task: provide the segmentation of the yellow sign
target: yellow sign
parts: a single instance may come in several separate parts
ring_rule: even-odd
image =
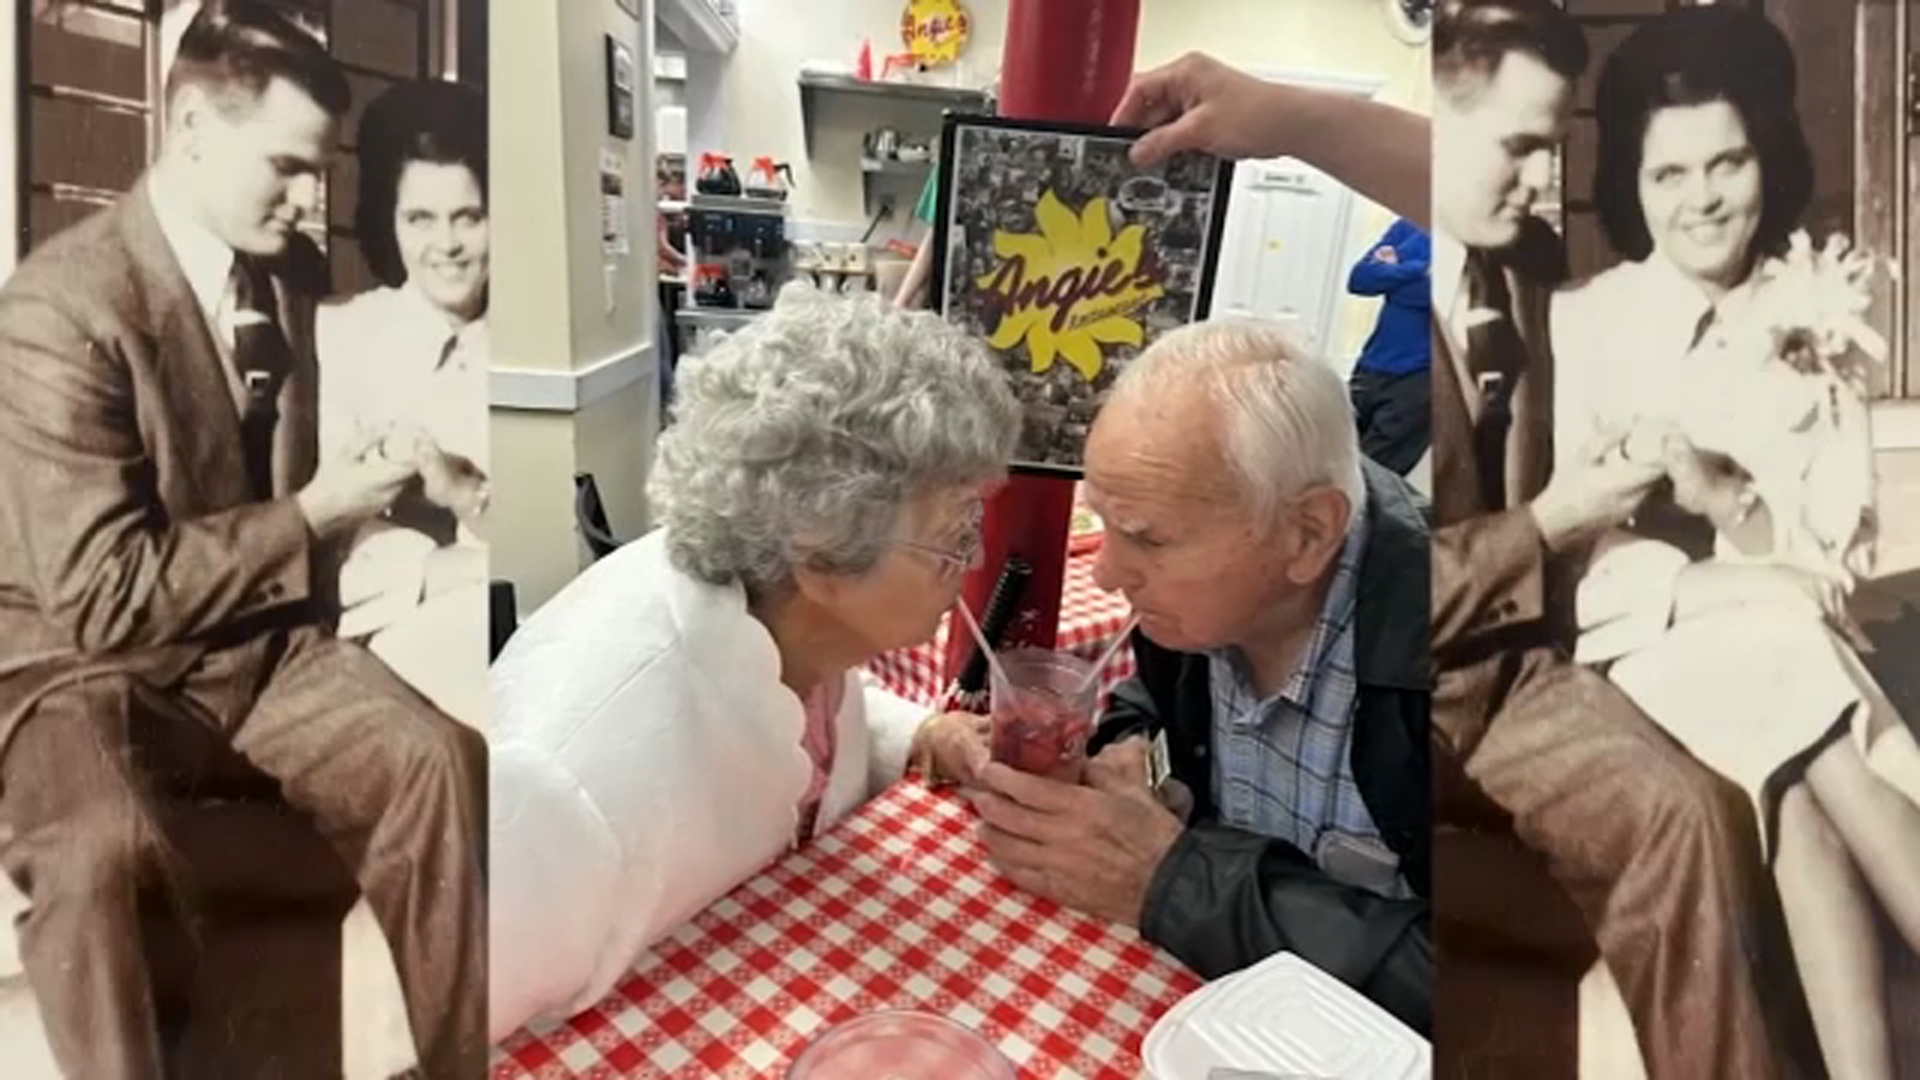
[[[910,0],[901,14],[901,29],[903,42],[915,61],[926,66],[940,66],[954,62],[965,48],[970,38],[971,18],[960,0]]]
[[[974,284],[988,296],[993,312],[990,345],[1004,352],[1025,339],[1034,374],[1043,374],[1061,357],[1091,383],[1105,366],[1103,344],[1141,345],[1145,339],[1140,310],[1166,293],[1156,262],[1144,250],[1145,226],[1127,224],[1116,237],[1111,231],[1106,198],[1091,199],[1078,216],[1048,189],[1034,210],[1039,234],[993,233],[993,251],[999,263]]]

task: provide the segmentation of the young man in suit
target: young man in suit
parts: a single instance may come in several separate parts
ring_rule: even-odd
[[[1435,175],[1432,279],[1434,378],[1433,664],[1436,670],[1434,721],[1441,817],[1490,799],[1581,912],[1626,999],[1650,1078],[1772,1077],[1782,1068],[1761,968],[1763,899],[1769,886],[1748,800],[1666,737],[1604,678],[1568,659],[1571,590],[1585,544],[1606,528],[1623,523],[1665,473],[1661,464],[1629,461],[1611,447],[1555,448],[1546,308],[1565,268],[1557,235],[1529,211],[1549,180],[1575,81],[1587,62],[1582,32],[1549,0],[1443,0],[1435,14]],[[1452,914],[1445,889],[1437,902],[1443,951]],[[1448,1001],[1448,963],[1443,961],[1436,994]]]
[[[317,462],[312,312],[322,264],[296,225],[315,210],[349,87],[320,45],[257,2],[211,0],[186,28],[166,83],[164,147],[143,181],[116,205],[46,242],[0,290],[0,816],[7,827],[0,862],[33,904],[19,928],[23,957],[60,1068],[73,1077],[166,1076],[164,1033],[174,999],[163,959],[192,949],[175,888],[180,862],[168,824],[193,810],[192,792],[146,766],[153,742],[183,728],[211,734],[275,779],[353,869],[398,960],[422,1067],[429,1076],[477,1076],[484,1067],[483,746],[479,737],[436,711],[366,652],[331,636],[322,545],[387,507],[415,473],[370,445],[338,460]]]

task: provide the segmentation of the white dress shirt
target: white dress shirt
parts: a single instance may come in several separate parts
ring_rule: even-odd
[[[1431,235],[1430,278],[1432,310],[1440,320],[1449,342],[1456,354],[1464,354],[1467,340],[1463,285],[1467,248],[1442,230],[1435,229]]]

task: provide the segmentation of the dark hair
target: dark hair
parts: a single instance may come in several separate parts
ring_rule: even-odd
[[[1436,86],[1457,96],[1462,90],[1489,82],[1508,55],[1518,52],[1530,55],[1567,80],[1577,80],[1585,69],[1590,55],[1581,28],[1552,0],[1440,0],[1434,13],[1431,40],[1433,78]]]
[[[1785,36],[1761,14],[1724,5],[1677,9],[1635,30],[1606,61],[1595,93],[1598,136],[1594,199],[1604,232],[1615,251],[1628,260],[1643,260],[1654,248],[1639,195],[1638,177],[1643,161],[1645,136],[1653,115],[1666,108],[1726,102],[1738,113],[1761,164],[1763,207],[1755,238],[1756,253],[1780,249],[1810,202],[1814,178],[1810,153],[1795,110],[1796,79],[1794,54]]]
[[[480,92],[453,82],[420,80],[397,84],[372,101],[362,115],[358,133],[359,172],[355,224],[363,257],[377,279],[389,286],[399,285],[406,279],[395,237],[394,217],[400,181],[408,164],[425,163],[465,166],[472,173],[485,198],[488,188],[488,152],[486,103]]]
[[[351,105],[351,88],[333,59],[315,38],[258,0],[208,0],[184,29],[166,80],[166,97],[170,102],[181,87],[194,84],[224,97],[238,90],[256,99],[276,77],[291,82],[333,117],[344,115]]]

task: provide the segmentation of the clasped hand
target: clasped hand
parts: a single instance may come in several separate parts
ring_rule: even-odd
[[[1111,745],[1089,761],[1084,784],[1073,784],[1019,772],[996,762],[982,768],[969,795],[981,818],[980,833],[992,864],[1016,885],[1069,907],[1137,928],[1153,876],[1185,827],[1179,818],[1159,801],[1147,782],[1144,739],[1133,737]]]

